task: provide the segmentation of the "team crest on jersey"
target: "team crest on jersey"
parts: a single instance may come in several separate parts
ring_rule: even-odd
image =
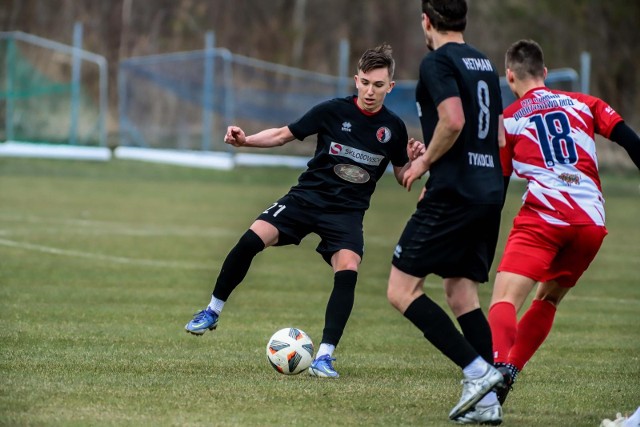
[[[355,165],[343,164],[338,164],[334,166],[334,172],[341,178],[349,182],[360,184],[365,183],[369,181],[370,177],[369,173],[365,170]]]
[[[559,175],[559,179],[564,182],[567,186],[575,185],[579,185],[581,179],[579,174],[578,174],[563,173]]]
[[[381,127],[376,131],[376,136],[377,138],[380,143],[385,143],[389,141],[391,137],[391,132],[389,128],[385,127]]]

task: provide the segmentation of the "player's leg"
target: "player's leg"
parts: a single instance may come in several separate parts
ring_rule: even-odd
[[[358,273],[358,267],[361,261],[360,255],[348,249],[343,249],[334,253],[331,258],[331,262],[334,272],[334,284],[325,311],[325,321],[321,343],[314,361],[309,369],[309,373],[314,376],[321,377],[337,378],[339,375],[331,363],[335,360],[332,355],[342,336],[352,310],[355,298],[355,291]]]
[[[452,265],[445,269],[444,287],[447,303],[455,316],[465,338],[487,362],[493,364],[492,341],[491,329],[484,313],[480,307],[478,295],[479,283],[487,282],[489,278],[489,270],[494,257],[500,226],[500,211],[499,207],[484,206],[475,209],[471,212],[464,211],[460,216],[460,227],[456,229],[451,237],[458,251]]]
[[[444,280],[444,285],[447,302],[458,322],[465,338],[482,358],[493,366],[492,339],[491,331],[488,321],[481,309],[478,294],[479,283],[466,278],[450,278]],[[502,410],[496,393],[492,391],[480,399],[472,411],[454,420],[459,423],[471,423],[475,421],[483,423],[499,423],[502,419]]]
[[[493,363],[492,349],[491,344],[491,331],[485,316],[480,307],[478,295],[478,283],[469,279],[460,277],[458,278],[448,278],[444,280],[444,288],[447,303],[455,316],[461,328],[463,335],[479,354],[489,363]]]
[[[517,313],[537,282],[545,279],[551,263],[563,244],[565,238],[558,226],[552,226],[540,219],[525,217],[516,217],[513,228],[509,234],[494,286],[488,318],[492,333],[494,356],[494,364],[504,376],[504,386],[497,390],[498,400],[503,404],[520,370],[508,364],[509,354],[518,334]]]
[[[446,312],[423,292],[424,278],[415,277],[402,271],[398,267],[392,266],[388,283],[387,296],[390,303],[423,333],[426,339],[430,342],[447,357],[462,368],[468,365],[479,355],[457,329]]]
[[[561,300],[570,288],[560,286],[554,281],[539,283],[537,294],[531,305],[517,324],[517,332],[506,361],[495,364],[504,376],[505,387],[498,390],[498,397],[501,403],[504,402],[518,375],[545,340],[550,332],[553,324],[557,306]]]
[[[333,353],[343,334],[354,304],[358,270],[364,251],[363,220],[364,213],[351,211],[334,213],[318,212],[314,217],[314,225],[313,229],[322,239],[316,250],[332,268],[334,273],[333,287],[326,306],[323,333],[322,339],[314,360],[309,370],[310,374],[317,377],[336,378],[340,376],[331,363],[335,360]]]
[[[245,277],[255,256],[265,248],[278,242],[279,231],[274,225],[262,220],[256,220],[243,235],[225,258],[216,282],[209,305],[203,310],[195,314],[193,319],[184,327],[186,331],[195,335],[202,335],[208,330],[217,328],[218,318],[229,296]]]
[[[464,376],[462,397],[448,416],[452,419],[457,418],[468,411],[497,384],[501,381],[502,377],[496,370],[481,357],[458,330],[451,319],[440,306],[424,294],[422,290],[424,279],[407,274],[396,267],[392,266],[389,281],[387,295],[390,303],[420,330],[426,339],[448,358],[462,368]]]
[[[516,339],[517,327],[517,313],[520,309],[534,286],[536,281],[525,276],[518,274],[505,271],[500,271],[496,275],[488,319],[491,328],[493,341],[493,354],[495,363],[506,363],[512,346]]]
[[[468,266],[464,263],[470,226],[480,216],[485,214],[458,205],[443,203],[421,203],[403,231],[394,253],[387,294],[391,304],[416,326],[431,343],[447,357],[463,369],[464,376],[462,397],[449,415],[452,420],[468,411],[503,378],[490,364],[486,362],[458,330],[452,320],[442,308],[423,293],[424,276],[434,273],[446,278],[467,277],[471,280],[482,281],[488,279],[478,272],[476,266]],[[484,269],[486,270],[489,263],[487,258]],[[496,210],[499,220],[499,206]],[[460,307],[467,307],[461,303]],[[470,291],[466,288],[461,291]]]
[[[571,288],[562,286],[556,281],[547,281],[539,284],[535,297],[530,306],[520,320],[517,326],[518,332],[513,346],[510,351],[508,359],[508,364],[513,366],[517,370],[516,374],[523,369],[526,364],[542,344],[550,333],[553,323],[558,305]]]
[[[458,251],[453,259],[442,267],[445,274],[444,286],[447,303],[455,316],[465,338],[488,365],[493,365],[492,340],[491,330],[486,317],[480,306],[478,295],[479,283],[487,282],[490,267],[494,257],[500,225],[500,209],[496,206],[484,206],[471,212],[463,211],[458,218],[459,227],[454,229],[451,238]],[[491,391],[479,400],[472,411],[454,420],[460,423],[490,423],[497,424],[501,422],[501,409],[496,393]],[[477,378],[478,373],[466,367],[463,372],[467,380]]]
[[[216,282],[212,295],[213,295],[212,302],[209,307],[215,310],[217,308],[216,301],[225,302],[234,290],[244,279],[255,256],[264,249],[277,243],[279,236],[279,231],[274,225],[262,220],[256,220],[250,227],[250,228],[241,238],[237,244],[228,255],[223,264]]]
[[[574,227],[553,227],[549,226],[543,230],[539,230],[540,241],[554,240],[558,246],[562,243],[562,250],[557,250],[555,257],[549,265],[545,280],[541,280],[531,306],[519,321],[516,340],[509,354],[509,361],[516,369],[521,370],[545,340],[552,327],[557,306],[565,295],[576,283],[595,257],[607,233],[606,229],[601,226],[590,225]]]
[[[500,404],[504,403],[511,389],[519,371],[515,366],[509,364],[509,354],[516,340],[518,331],[517,314],[531,291],[535,285],[536,281],[520,274],[501,271],[496,276],[488,318],[492,333],[494,364],[503,375],[503,385],[497,388],[497,397]]]

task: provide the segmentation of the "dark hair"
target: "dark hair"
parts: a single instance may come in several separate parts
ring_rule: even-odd
[[[466,27],[466,23],[467,5],[466,0],[422,0],[422,11],[426,14],[434,28],[438,31],[448,31],[463,32]]]
[[[390,45],[384,42],[383,44],[371,49],[366,50],[362,55],[358,63],[358,70],[366,73],[372,70],[382,68],[387,68],[389,75],[391,81],[393,78],[395,67],[395,62],[392,56],[392,49]]]
[[[544,58],[542,49],[538,43],[533,40],[519,40],[510,46],[505,55],[505,64],[515,75],[520,80],[530,77],[539,78],[544,78]]]

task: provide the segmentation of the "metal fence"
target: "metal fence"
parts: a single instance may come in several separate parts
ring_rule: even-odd
[[[250,133],[269,127],[279,127],[294,121],[315,104],[334,97],[343,97],[355,92],[353,78],[349,74],[347,43],[341,44],[339,51],[341,76],[328,75],[285,66],[234,54],[226,49],[214,48],[212,40],[208,40],[206,48],[202,50],[124,59],[120,62],[118,71],[119,133],[119,146],[211,152],[229,151],[229,147],[222,142],[225,129],[229,124],[238,124]],[[74,27],[74,47],[20,32],[0,32],[0,113],[4,114],[0,129],[0,141],[39,142],[106,147],[107,85],[107,62],[103,57],[81,49],[81,26]],[[421,131],[415,105],[415,80],[396,81],[395,89],[387,96],[386,105],[404,120],[411,136],[421,139]],[[549,71],[547,82],[549,86],[570,90],[579,90],[579,77],[573,69]],[[277,154],[310,155],[316,147],[311,143],[289,145],[275,149]],[[503,81],[503,105],[508,105],[514,98]]]
[[[88,146],[106,146],[107,85],[107,61],[103,57],[81,49],[77,46],[70,46],[18,31],[0,33],[0,115],[4,116],[0,124],[0,141],[40,142]]]
[[[233,54],[226,49],[212,48],[206,50],[133,58],[121,61],[119,71],[120,145],[125,146],[187,150],[223,151],[228,149],[222,141],[226,126],[233,124],[241,125],[247,132],[255,132],[268,127],[279,127],[292,122],[314,105],[330,98],[347,96],[355,90],[353,78],[327,75],[271,63]],[[396,81],[396,86],[386,99],[385,105],[401,117],[407,125],[410,135],[421,138],[421,132],[415,105],[415,80]],[[547,82],[549,86],[570,90],[579,90],[578,74],[572,69],[549,71]],[[278,152],[289,154],[309,154],[315,148],[313,144],[289,144]],[[514,99],[503,78],[501,82],[505,107]]]

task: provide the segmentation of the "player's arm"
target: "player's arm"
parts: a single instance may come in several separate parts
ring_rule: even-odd
[[[501,131],[504,139],[504,145],[500,146],[499,153],[501,166],[503,174],[503,195],[502,206],[504,206],[511,177],[513,173],[514,144],[517,139],[517,135],[507,134],[506,130],[503,126]],[[502,119],[500,123],[504,123]]]
[[[461,98],[457,97],[451,97],[442,101],[437,108],[439,118],[432,138],[425,153],[422,157],[429,167],[444,155],[453,145],[462,131],[465,121]]]
[[[506,146],[506,139],[505,132],[503,115],[501,114],[500,113],[498,120],[498,144],[500,148],[502,148]]]
[[[225,143],[238,147],[251,147],[266,148],[278,146],[281,146],[295,139],[295,138],[288,126],[266,129],[255,134],[247,136],[241,128],[236,126],[229,126],[224,139]]]
[[[404,173],[403,186],[410,190],[412,183],[423,175],[430,169],[431,165],[443,156],[454,144],[463,129],[465,122],[464,113],[460,97],[450,97],[439,103],[437,108],[438,112],[438,120],[431,140],[424,154],[418,158],[411,162],[409,169]]]
[[[635,165],[640,169],[640,138],[637,133],[622,121],[615,125],[615,126],[611,132],[609,139],[615,142],[624,148]]]

